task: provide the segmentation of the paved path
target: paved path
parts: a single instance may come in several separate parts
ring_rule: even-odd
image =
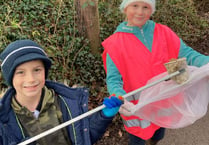
[[[209,145],[209,107],[207,113],[204,117],[197,121],[192,125],[181,129],[167,129],[165,137],[158,145]]]

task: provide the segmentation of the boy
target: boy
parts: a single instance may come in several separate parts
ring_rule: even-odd
[[[5,81],[10,87],[0,101],[0,145],[10,145],[19,143],[31,137],[41,133],[88,111],[88,91],[84,88],[70,88],[62,84],[46,80],[51,65],[51,61],[47,56],[43,49],[36,43],[30,40],[17,40],[6,47],[6,49],[1,53],[0,58],[2,61],[1,68]],[[50,145],[90,145],[96,142],[104,133],[107,127],[111,122],[114,116],[118,111],[121,101],[115,97],[105,99],[104,103],[107,107],[101,111],[98,112],[87,118],[78,121],[73,124],[54,133],[38,140],[32,144],[46,145],[50,143]]]

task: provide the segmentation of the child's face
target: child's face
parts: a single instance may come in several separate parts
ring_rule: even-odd
[[[141,28],[146,22],[148,20],[149,20],[152,13],[152,9],[150,5],[146,3],[142,2],[134,2],[127,6],[126,10],[125,8],[125,12],[128,22],[128,26],[137,26]]]
[[[44,87],[45,83],[45,68],[43,62],[40,60],[34,60],[32,61],[26,62],[22,64],[17,67],[14,73],[13,80],[13,85],[16,91],[16,95],[17,99],[19,98],[28,100],[29,99],[33,99],[35,97],[39,97],[41,96],[42,88]]]

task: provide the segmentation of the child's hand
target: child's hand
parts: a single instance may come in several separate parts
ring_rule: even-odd
[[[108,117],[112,117],[116,115],[117,114],[122,103],[122,101],[116,97],[111,95],[108,99],[107,97],[105,98],[104,99],[103,103],[106,107],[102,110],[105,116]]]
[[[132,103],[126,100],[124,100],[124,104],[120,107],[119,112],[121,114],[125,116],[129,116],[134,115],[131,111],[133,107],[134,109],[135,105]]]

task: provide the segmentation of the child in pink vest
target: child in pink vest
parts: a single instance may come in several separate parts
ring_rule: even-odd
[[[120,96],[146,85],[148,80],[157,75],[166,71],[163,63],[169,62],[170,59],[175,59],[185,57],[187,60],[188,65],[201,66],[209,62],[209,57],[201,54],[197,52],[188,46],[168,27],[164,25],[156,23],[150,19],[151,15],[155,12],[155,0],[123,0],[120,6],[121,11],[126,15],[126,21],[122,22],[116,29],[115,33],[102,42],[104,48],[103,57],[104,67],[106,71],[107,75],[106,79],[108,91],[111,94],[116,94],[116,96]],[[121,113],[125,128],[129,134],[130,138],[129,145],[145,145],[145,141],[147,140],[146,144],[156,145],[158,141],[162,139],[164,136],[165,129],[150,122],[142,119],[136,116],[126,116]],[[134,104],[138,103],[138,98],[133,97],[128,100]]]

